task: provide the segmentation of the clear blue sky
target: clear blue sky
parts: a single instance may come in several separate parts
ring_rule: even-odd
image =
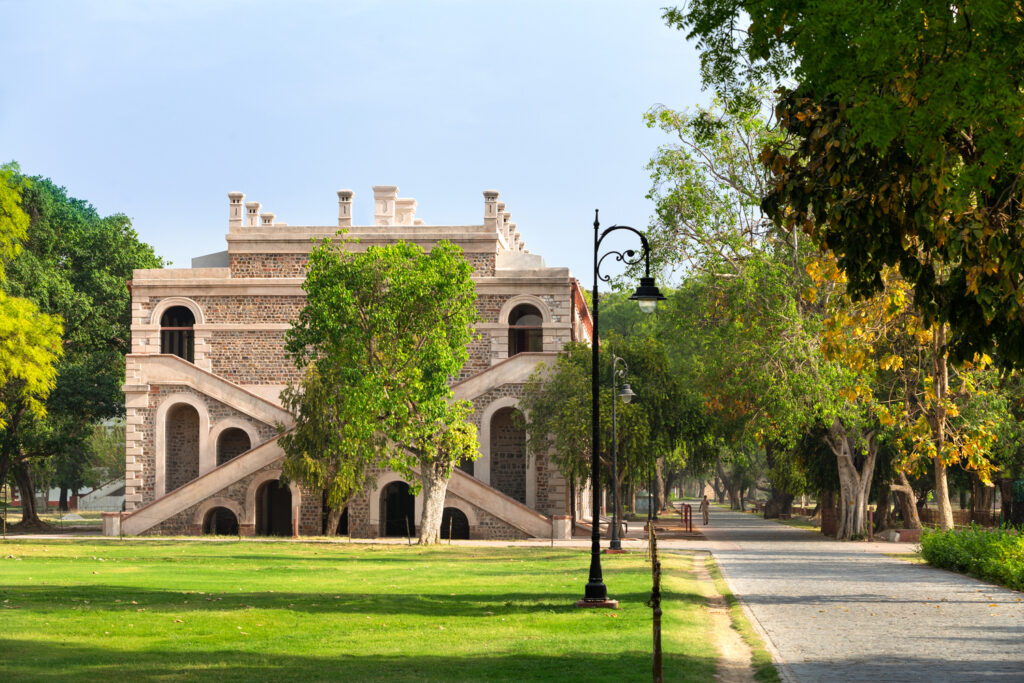
[[[667,0],[565,1],[165,2],[0,0],[0,55],[6,66],[0,84],[0,161],[17,160],[27,174],[48,176],[104,213],[125,212],[142,238],[178,267],[188,267],[191,256],[222,250],[227,226],[227,191],[239,190],[291,225],[335,225],[338,188],[355,190],[355,223],[372,223],[372,185],[398,184],[401,195],[418,199],[418,215],[431,224],[482,223],[483,189],[499,189],[530,250],[590,282],[593,209],[600,208],[603,224],[623,223],[645,228],[651,212],[645,163],[665,137],[645,128],[641,115],[655,103],[683,109],[709,99],[700,91],[697,54],[681,33],[666,28],[659,15]]]

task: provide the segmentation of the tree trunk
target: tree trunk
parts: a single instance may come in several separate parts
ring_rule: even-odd
[[[449,477],[445,475],[444,467],[431,462],[425,463],[421,461],[420,465],[423,488],[423,501],[419,539],[419,545],[430,545],[439,543],[444,504]]]
[[[764,519],[777,519],[783,514],[792,515],[792,506],[795,496],[792,494],[788,494],[778,489],[772,487],[771,492],[771,498],[766,502],[764,510]]]
[[[59,509],[62,513],[66,513],[69,511],[68,500],[68,488],[62,485],[60,486],[59,505]]]
[[[954,525],[953,520],[951,503],[949,497],[947,468],[940,455],[933,458],[933,463],[935,471],[935,498],[937,503],[939,528],[946,530],[952,529]]]
[[[656,520],[660,511],[666,508],[666,483],[663,474],[663,465],[664,457],[655,459],[655,487],[654,495],[655,503],[653,515]]]
[[[344,505],[333,508],[335,507],[329,508],[327,519],[326,537],[336,537],[338,526],[344,510]]]
[[[570,538],[574,535],[576,530],[577,512],[577,499],[576,501],[577,491],[575,479],[570,479],[570,515],[571,525]]]
[[[890,485],[891,490],[896,492],[901,510],[901,515],[903,519],[903,528],[908,529],[921,529],[920,517],[918,511],[918,502],[917,497],[907,478],[906,473],[900,472],[898,476],[899,484],[894,483]]]
[[[46,524],[39,519],[35,492],[28,469],[28,465],[23,462],[17,462],[12,469],[21,500],[22,519],[17,526],[23,529],[47,528]]]
[[[858,433],[850,434],[837,417],[825,439],[837,459],[840,483],[840,503],[838,513],[836,539],[841,540],[849,540],[856,536],[866,535],[867,503],[878,449],[874,431],[870,432],[866,435],[867,451],[858,469],[857,462]]]
[[[716,473],[713,486],[715,496],[718,504],[723,504],[725,501],[727,489],[723,484],[720,477]]]
[[[892,528],[891,501],[891,494],[890,483],[882,483],[879,494],[874,521],[875,523],[875,531],[880,531],[886,529]]]
[[[939,527],[944,530],[949,530],[954,527],[948,487],[947,468],[942,456],[944,447],[947,413],[943,403],[948,393],[948,365],[945,353],[946,335],[945,324],[941,323],[935,327],[933,334],[934,382],[936,405],[932,422],[933,434],[936,455],[933,459],[935,474],[935,497],[937,502]]]

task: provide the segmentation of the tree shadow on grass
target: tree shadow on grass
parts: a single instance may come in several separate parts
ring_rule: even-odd
[[[604,654],[591,652],[582,640],[574,652],[548,655],[522,654],[505,650],[497,642],[492,653],[462,656],[424,655],[387,656],[329,652],[301,655],[267,652],[257,653],[226,649],[176,651],[156,648],[126,651],[115,646],[108,648],[7,638],[0,640],[0,666],[12,680],[64,681],[68,679],[93,680],[216,679],[220,681],[288,680],[403,681],[607,681],[650,680],[651,652],[641,650]],[[714,657],[689,657],[665,652],[664,657],[665,679],[675,681],[708,681],[714,677]]]
[[[417,615],[441,617],[489,617],[493,615],[535,613],[570,613],[579,611],[575,604],[583,592],[504,592],[449,594],[421,593],[398,590],[391,592],[357,592],[341,589],[321,593],[285,591],[203,593],[191,591],[141,589],[123,586],[94,585],[62,586],[8,585],[0,589],[0,596],[9,601],[5,606],[9,609],[24,609],[41,614],[65,613],[75,609],[92,612],[135,613],[141,609],[151,612],[214,611],[255,609],[284,610],[314,614],[349,613],[388,615]],[[665,603],[690,606],[703,604],[703,597],[688,593],[666,593]],[[649,598],[649,592],[613,593],[622,606],[642,606]]]

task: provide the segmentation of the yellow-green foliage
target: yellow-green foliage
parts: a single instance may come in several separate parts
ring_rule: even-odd
[[[62,354],[61,340],[62,324],[59,318],[41,313],[31,301],[0,291],[0,387],[8,387],[0,396],[0,428],[6,427],[9,419],[9,407],[4,401],[18,401],[28,412],[38,415],[44,414],[43,402],[55,385],[57,372],[55,364]],[[3,279],[6,264],[19,253],[21,240],[25,238],[30,219],[21,208],[22,181],[15,181],[16,166],[0,166],[0,280]]]

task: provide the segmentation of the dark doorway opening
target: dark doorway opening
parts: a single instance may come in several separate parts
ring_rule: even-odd
[[[255,534],[262,536],[292,536],[292,495],[288,486],[281,485],[278,480],[271,480],[261,485],[257,491],[256,498],[256,517]]]
[[[194,362],[194,330],[195,318],[191,310],[182,306],[174,306],[163,313],[160,323],[161,331],[161,353],[175,355],[190,362]]]
[[[222,507],[216,507],[208,511],[204,519],[202,531],[203,535],[222,535],[237,536],[239,532],[239,525],[236,515],[229,509]]]
[[[381,517],[382,535],[392,537],[398,536],[403,537],[415,535],[415,498],[409,491],[409,485],[401,480],[388,484],[381,493]]]
[[[450,507],[444,508],[441,527],[441,538],[445,539],[468,540],[470,537],[470,530],[467,516],[458,508]]]

